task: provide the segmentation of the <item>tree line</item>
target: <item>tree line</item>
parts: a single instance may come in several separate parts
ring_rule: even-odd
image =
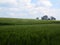
[[[52,16],[50,18],[46,15],[45,14],[42,18],[41,16],[41,20],[56,20],[56,18]],[[39,19],[39,17],[35,18],[38,19]]]

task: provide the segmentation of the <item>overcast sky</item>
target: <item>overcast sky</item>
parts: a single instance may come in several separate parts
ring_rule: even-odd
[[[0,0],[0,17],[10,17],[14,18],[12,17],[17,18],[33,18],[40,17],[40,18],[44,15],[53,16],[57,18],[58,21],[60,18],[60,0]]]

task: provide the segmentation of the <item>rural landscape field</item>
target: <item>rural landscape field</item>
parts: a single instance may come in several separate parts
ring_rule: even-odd
[[[60,45],[60,21],[52,20],[44,20],[30,19],[24,19],[10,18],[0,18],[0,45]]]

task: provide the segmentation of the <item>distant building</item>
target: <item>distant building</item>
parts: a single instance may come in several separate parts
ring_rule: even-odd
[[[46,15],[40,18],[43,20],[48,20],[48,16]]]

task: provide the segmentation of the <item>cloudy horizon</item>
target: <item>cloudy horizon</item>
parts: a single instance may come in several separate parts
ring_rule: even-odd
[[[41,18],[42,16],[46,15],[50,16],[54,16],[57,20],[60,20],[60,0],[0,0],[0,17],[5,17],[18,18],[33,18],[33,19],[37,17]]]

